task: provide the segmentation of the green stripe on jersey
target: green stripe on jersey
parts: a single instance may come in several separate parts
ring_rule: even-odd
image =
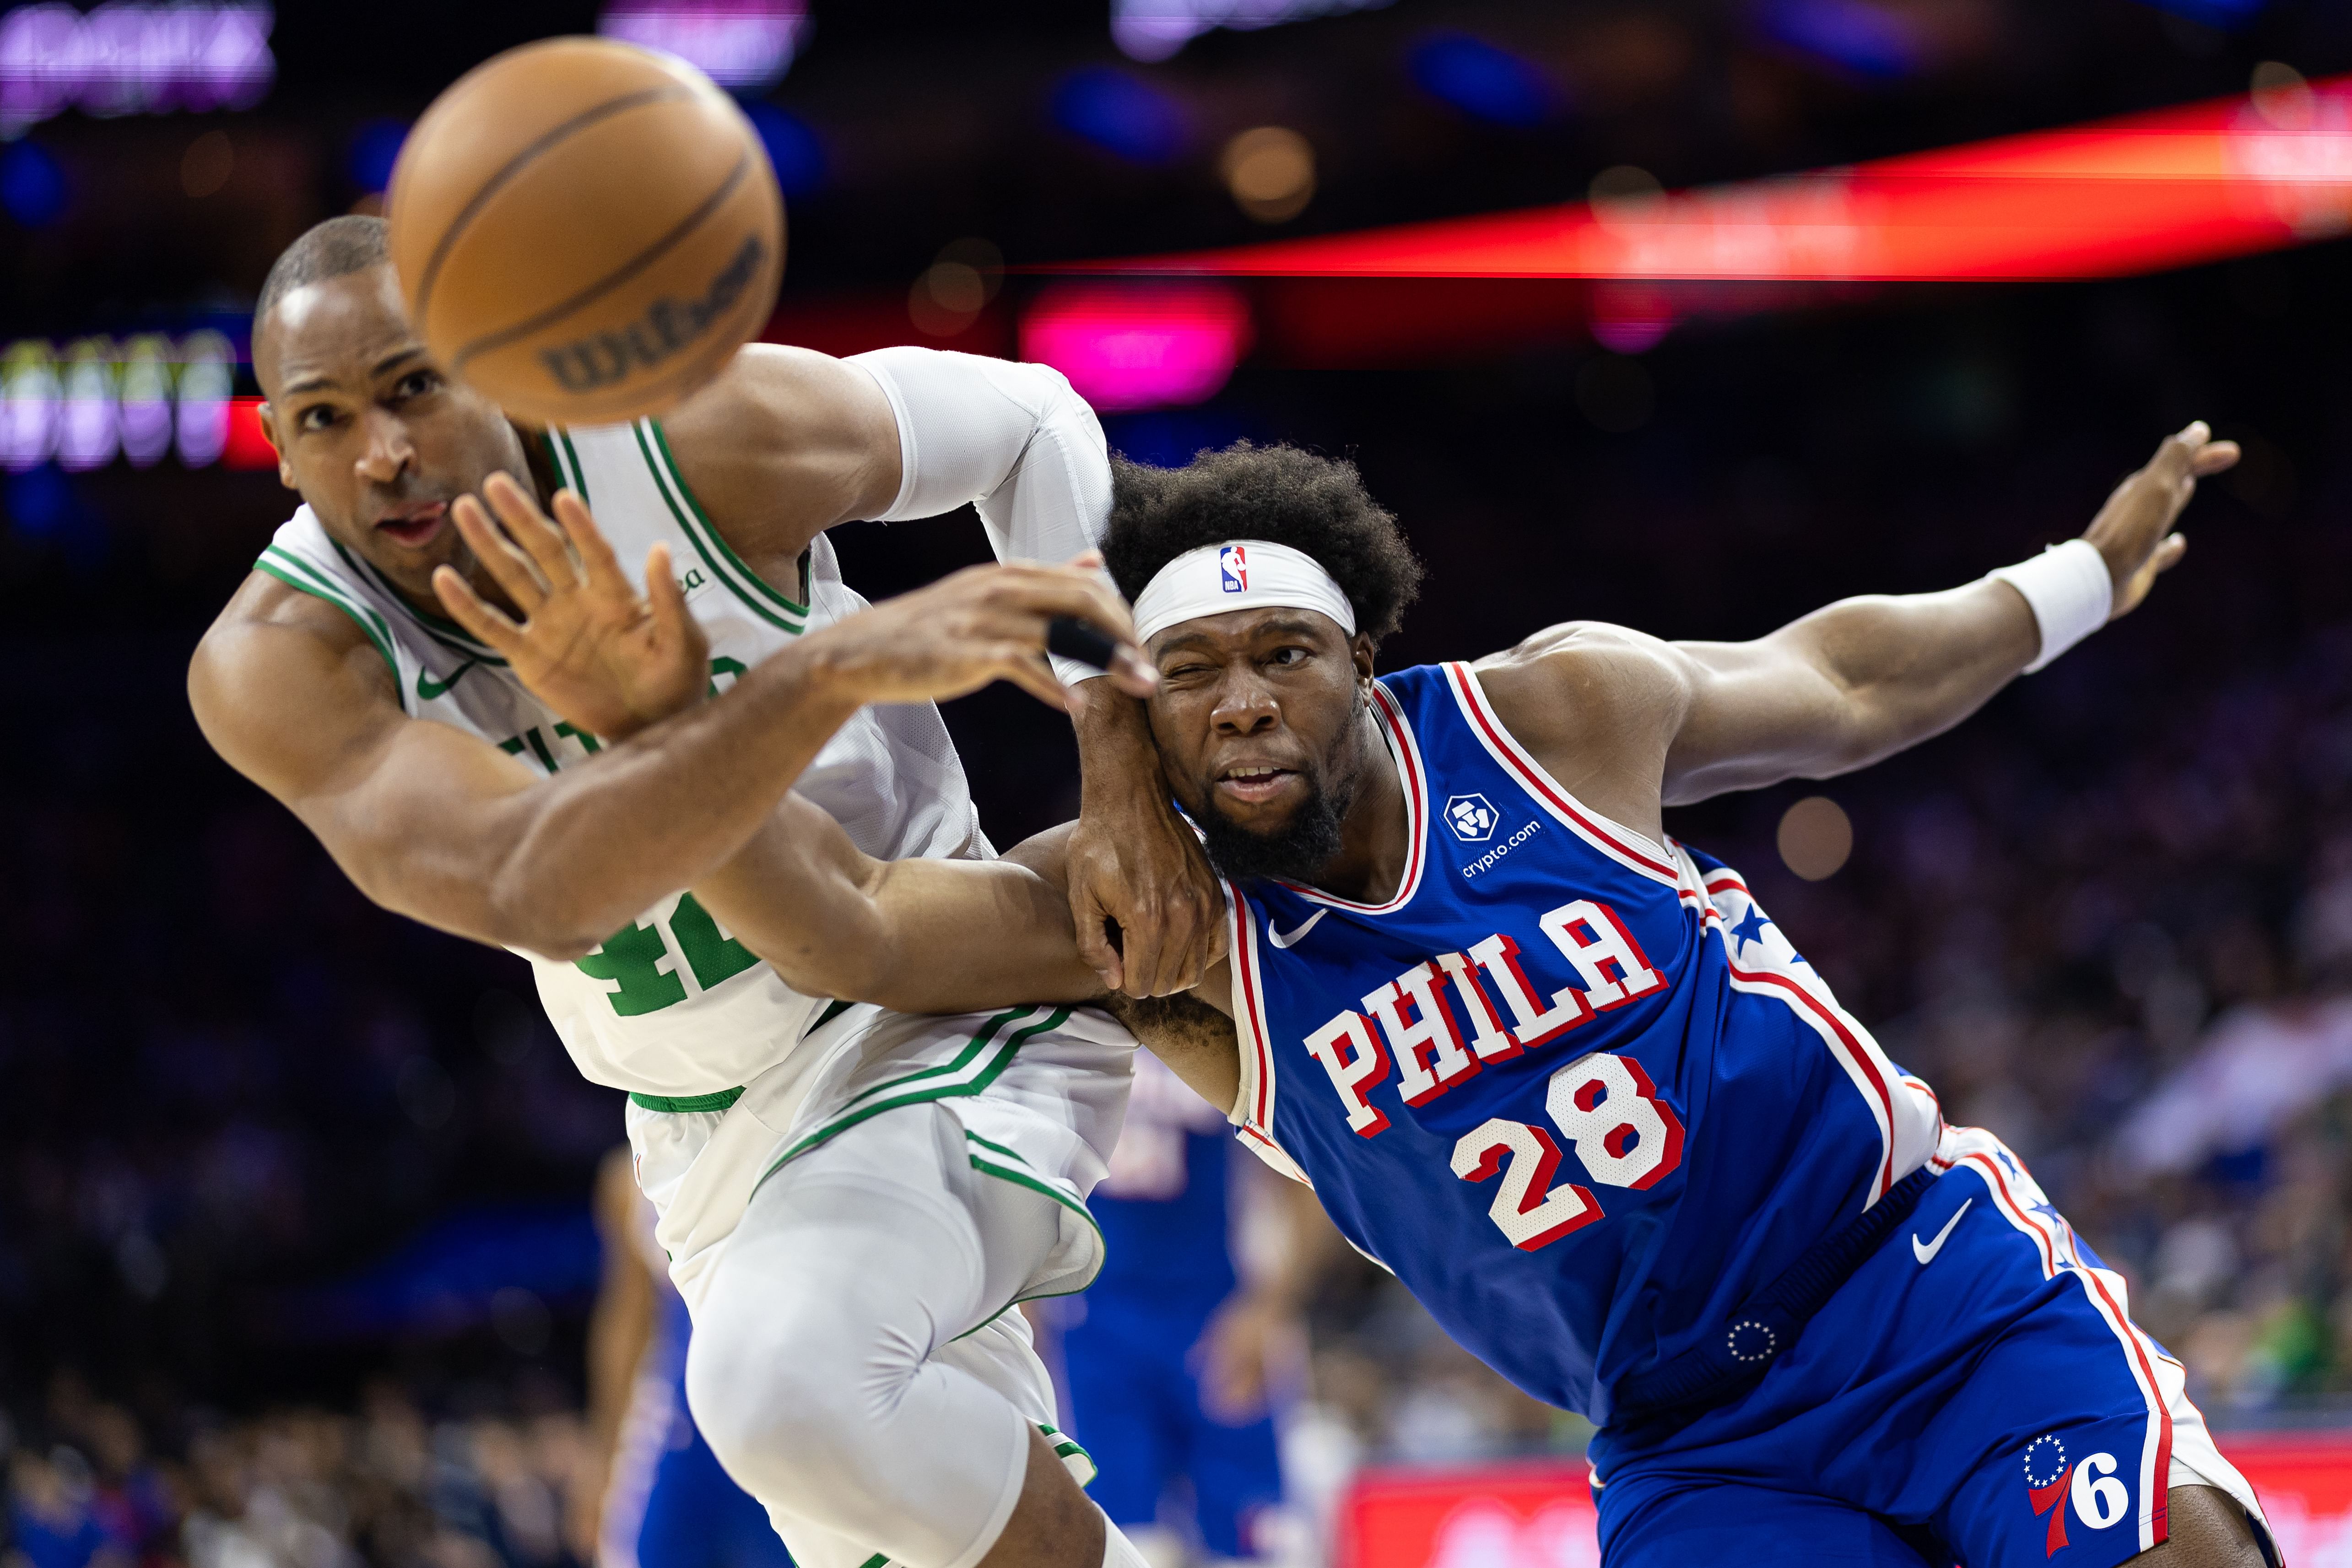
[[[560,426],[541,432],[541,442],[558,479],[559,486],[574,491],[584,504],[593,507],[582,466],[568,432]]]
[[[508,661],[453,621],[417,609],[370,563],[331,540],[331,543],[346,564],[435,640],[487,664],[504,667]]]
[[[383,658],[398,693],[401,681],[388,626],[374,612],[348,595],[324,574],[290,553],[272,544],[254,563],[254,568],[295,589],[327,602],[353,620]]]
[[[707,568],[757,616],[789,635],[802,634],[809,607],[783,596],[747,566],[719,534],[668,460],[668,449],[657,421],[641,420],[631,427],[659,495]]]

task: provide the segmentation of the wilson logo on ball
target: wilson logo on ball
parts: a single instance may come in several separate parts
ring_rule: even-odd
[[[639,319],[622,329],[599,332],[577,341],[541,349],[540,358],[565,392],[582,393],[618,384],[635,371],[656,367],[681,350],[696,344],[712,323],[726,317],[758,275],[767,252],[759,237],[749,236],[731,261],[711,280],[701,299],[681,301],[665,297],[653,301]]]
[[[412,322],[434,358],[520,421],[542,426],[611,424],[662,414],[713,379],[765,321],[787,252],[782,202],[759,134],[737,102],[684,60],[608,38],[557,37],[520,46],[476,67],[441,94],[407,136],[387,195],[388,247]]]

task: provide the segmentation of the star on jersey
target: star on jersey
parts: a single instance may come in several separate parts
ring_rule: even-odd
[[[1777,923],[1762,913],[1760,907],[1751,904],[1740,921],[1727,929],[1727,933],[1731,942],[1733,957],[1737,961],[1744,958],[1746,947],[1751,943],[1770,952],[1762,933],[1768,930],[1778,930]],[[1803,957],[1790,947],[1787,959],[1793,963],[1805,963]],[[1783,947],[1788,946],[1783,933]]]
[[[2065,1226],[2066,1223],[2057,1208],[2046,1200],[2031,1207],[2031,1212],[2045,1215],[2057,1226]],[[2058,1258],[2054,1259],[2057,1268],[2071,1269],[2075,1266],[2072,1261],[2064,1258]],[[2004,1152],[2000,1157],[2014,1170],[2014,1164]]]

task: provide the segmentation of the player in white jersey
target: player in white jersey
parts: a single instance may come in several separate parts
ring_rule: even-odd
[[[873,857],[990,856],[933,701],[1003,677],[1064,703],[1041,652],[1049,618],[1076,616],[1124,636],[1124,606],[1087,571],[1021,565],[975,569],[871,612],[841,583],[822,531],[849,518],[921,518],[975,502],[1001,556],[1065,560],[1087,547],[1108,506],[1108,464],[1094,416],[1053,371],[908,349],[843,361],[757,345],[661,423],[527,433],[436,368],[404,317],[380,223],[346,217],[311,230],[275,267],[256,311],[255,358],[282,479],[304,499],[205,637],[190,670],[196,717],[222,756],[291,807],[375,902],[530,958],[551,1018],[584,1075],[630,1092],[629,1134],[677,1282],[696,1312],[697,1415],[722,1461],[765,1504],[805,1568],[1041,1563],[1091,1568],[1129,1550],[1074,1484],[1016,1300],[1083,1286],[1100,1253],[1082,1203],[1116,1137],[1134,1042],[1107,1016],[1005,993],[991,1015],[907,1019],[787,984],[699,900],[795,784]],[[1171,811],[1133,697],[1153,679],[1127,645],[1112,677],[1070,694],[1100,834],[1076,914],[1108,982],[1146,994],[1192,983],[1208,959],[1217,896]],[[591,551],[585,564],[638,607],[623,642],[672,652],[669,690],[620,684],[620,714],[577,724],[544,706],[479,634],[511,614],[546,619],[548,589],[576,564],[539,518],[592,499],[625,552]],[[679,684],[733,695],[642,731],[632,717],[668,711]]]

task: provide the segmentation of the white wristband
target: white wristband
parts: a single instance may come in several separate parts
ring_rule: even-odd
[[[2017,590],[2028,602],[2039,627],[2040,652],[2025,668],[2027,674],[2040,669],[2105,624],[2113,610],[2113,581],[2104,557],[2088,541],[2078,538],[2048,548],[2039,556],[1988,573],[1988,580],[1999,579]]]

